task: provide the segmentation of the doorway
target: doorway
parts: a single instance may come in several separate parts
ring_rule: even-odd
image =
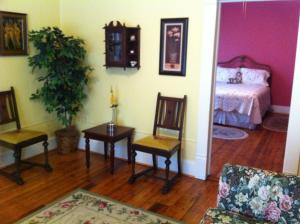
[[[212,115],[208,108],[212,108],[214,88],[215,88],[213,78],[209,76],[202,76],[200,80],[199,112],[201,116],[198,121],[198,125],[199,129],[198,133],[196,159],[196,169],[199,171],[196,176],[201,179],[205,179],[210,172],[210,165],[212,125],[213,116]],[[202,42],[203,49],[201,49],[203,58],[203,64],[201,67],[201,74],[213,74],[217,63],[217,59],[216,52],[212,53],[218,44],[215,36],[218,36],[218,29],[219,11],[218,7],[220,4],[219,0],[214,2],[207,2],[204,7],[203,19],[205,32]],[[297,115],[300,113],[300,103],[296,100],[300,95],[300,88],[292,88],[292,98],[290,108],[290,116],[284,160],[283,171],[288,173],[297,174],[300,149],[300,140],[298,136],[298,128],[300,125],[300,120]],[[300,73],[300,47],[298,43],[297,49],[295,66],[293,87],[300,85],[300,77],[296,75]],[[300,39],[299,34],[297,42],[299,43]],[[247,3],[253,1],[242,1]],[[208,98],[210,99],[207,104]]]
[[[211,157],[211,177],[218,179],[224,163],[237,164],[282,172],[288,120],[288,116],[291,97],[293,76],[294,72],[298,29],[298,9],[294,6],[299,6],[297,2],[277,2],[220,2],[220,20],[217,63],[215,82],[213,123],[214,121]]]

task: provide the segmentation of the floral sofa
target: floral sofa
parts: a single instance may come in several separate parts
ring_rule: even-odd
[[[252,168],[227,164],[226,164],[223,169],[219,182],[219,187],[217,203],[217,208],[209,209],[204,216],[200,223],[201,224],[207,224],[216,223],[221,224],[226,223],[235,224],[258,223],[282,223],[293,224],[300,223],[300,177],[289,175],[280,174],[273,172]]]

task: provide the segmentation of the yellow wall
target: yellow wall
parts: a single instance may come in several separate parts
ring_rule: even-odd
[[[81,37],[85,40],[88,53],[87,61],[95,69],[91,75],[92,79],[90,87],[89,97],[81,114],[79,124],[79,128],[85,128],[111,120],[111,111],[109,107],[109,90],[111,86],[117,89],[119,100],[119,113],[118,118],[120,123],[136,127],[136,138],[152,133],[157,92],[161,91],[163,95],[176,96],[182,97],[185,93],[188,97],[185,134],[186,144],[184,158],[190,160],[195,159],[198,101],[200,69],[200,53],[201,29],[201,5],[198,0],[166,0],[162,1],[120,0],[103,1],[95,0],[61,0],[61,27],[66,33]],[[104,33],[103,26],[113,20],[118,20],[128,26],[134,26],[141,25],[141,70],[130,69],[126,70],[115,68],[106,69],[103,67],[104,61]],[[187,67],[186,77],[163,76],[158,74],[160,25],[160,18],[189,17],[189,25]]]
[[[22,127],[42,129],[50,133],[50,135],[57,126],[51,117],[45,112],[43,107],[40,103],[29,100],[30,95],[34,92],[37,86],[37,82],[35,80],[35,76],[31,74],[31,70],[28,65],[27,56],[5,56],[7,57],[0,56],[0,90],[8,90],[12,85],[15,89],[17,101]],[[28,0],[24,1],[18,0],[0,0],[0,9],[4,11],[8,11],[24,13],[28,14],[28,30],[38,29],[44,26],[60,26],[60,21],[59,0]],[[29,46],[29,53],[33,52],[31,44]]]

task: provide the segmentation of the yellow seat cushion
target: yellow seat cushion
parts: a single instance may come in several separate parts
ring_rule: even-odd
[[[143,138],[134,142],[133,144],[135,144],[147,147],[160,149],[161,150],[171,151],[172,150],[178,145],[180,144],[180,141],[177,139],[169,137],[159,136],[150,136]]]
[[[25,141],[41,136],[46,134],[42,132],[28,130],[24,130],[20,129],[22,130],[18,130],[2,133],[0,135],[0,141],[6,142],[12,144],[18,144]]]

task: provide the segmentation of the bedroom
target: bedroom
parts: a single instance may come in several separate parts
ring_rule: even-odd
[[[214,137],[212,141],[211,177],[218,177],[224,163],[239,163],[250,166],[255,166],[280,172],[282,170],[291,97],[296,51],[298,24],[298,1],[267,1],[265,2],[225,2],[221,4],[220,13],[220,24],[216,76],[216,82],[214,102]],[[234,127],[239,129],[231,129],[227,127]],[[239,84],[240,78],[242,84]]]

